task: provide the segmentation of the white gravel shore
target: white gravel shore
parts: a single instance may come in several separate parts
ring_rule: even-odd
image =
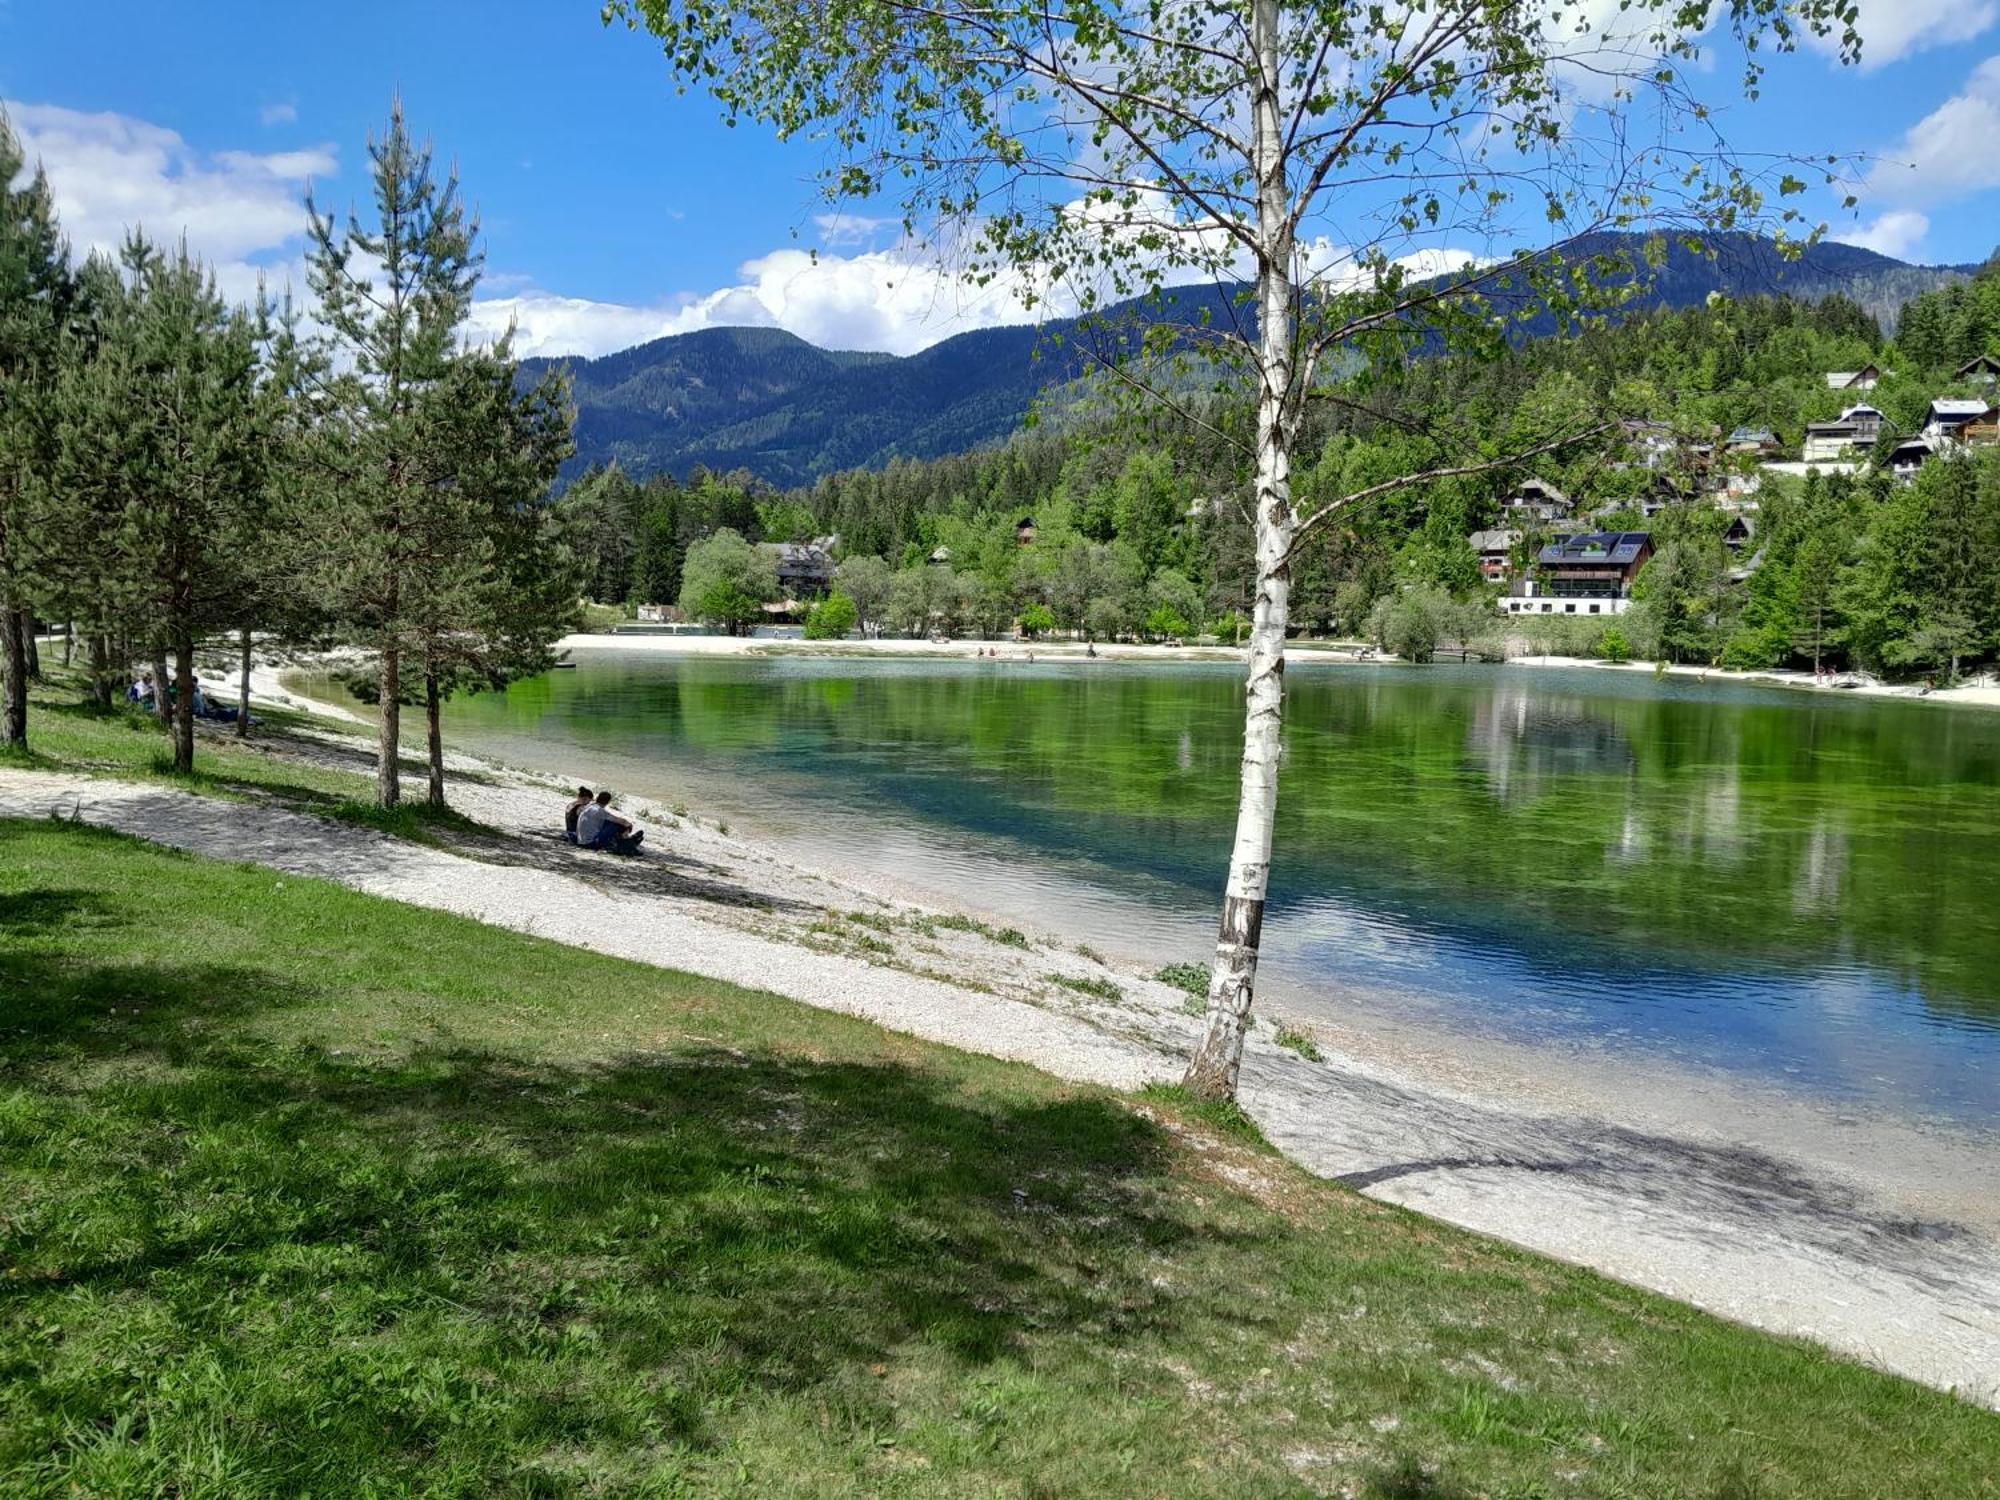
[[[551,832],[561,801],[552,783],[455,757],[454,805],[493,831],[446,851],[272,806],[225,803],[162,787],[30,771],[0,771],[0,815],[74,816],[168,845],[308,875],[563,942],[763,989],[950,1045],[1030,1063],[1064,1077],[1123,1089],[1176,1077],[1195,1028],[1179,993],[1043,934],[1014,934],[880,897],[725,835],[716,827],[642,803],[626,809],[648,828],[647,857],[625,862],[573,850]],[[1327,1060],[1316,1064],[1276,1045],[1267,1025],[1251,1038],[1242,1101],[1276,1145],[1309,1168],[1375,1196],[1578,1263],[1771,1331],[1805,1336],[1912,1378],[2000,1407],[2000,1250],[1990,1228],[1920,1220],[1823,1155],[1809,1162],[1742,1147],[1703,1125],[1637,1128],[1633,1115],[1571,1107],[1481,1084],[1477,1057],[1430,1069],[1321,1037]],[[331,735],[312,754],[366,768],[366,746]],[[259,670],[256,689],[276,696],[275,675]]]

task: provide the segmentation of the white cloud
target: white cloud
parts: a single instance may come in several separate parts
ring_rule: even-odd
[[[297,122],[298,112],[294,104],[287,102],[264,105],[259,112],[260,123],[267,127],[293,124]]]
[[[2000,185],[2000,151],[1994,148],[2000,137],[2000,55],[1982,62],[1959,92],[1908,130],[1901,142],[1883,151],[1869,174],[1861,195],[1867,201],[1913,206],[1946,201]]]
[[[1976,39],[2000,21],[2000,0],[1859,0],[1857,26],[1862,38],[1861,66],[1865,71],[1893,63],[1906,55],[1936,47],[1955,45]],[[1809,38],[1815,49],[1831,54],[1837,51],[1840,37]]]
[[[1836,240],[1900,259],[1909,259],[1921,244],[1929,230],[1930,222],[1926,215],[1912,210],[1891,210],[1881,214],[1871,222],[1833,236]]]
[[[271,272],[274,288],[294,273],[307,221],[301,198],[308,177],[335,173],[338,161],[332,146],[268,154],[239,151],[201,152],[172,130],[119,114],[82,112],[58,106],[8,101],[5,106],[31,161],[39,160],[47,173],[62,226],[79,256],[94,250],[115,253],[130,228],[141,227],[156,241],[172,243],[185,235],[191,250],[213,264],[224,293],[240,299],[252,296],[260,273]]]

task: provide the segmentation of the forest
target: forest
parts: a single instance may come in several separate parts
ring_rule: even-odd
[[[1514,629],[1538,647],[1745,667],[1856,667],[1891,675],[1961,671],[1994,655],[2000,632],[2000,454],[1975,450],[1930,464],[1912,485],[1892,482],[1883,461],[1897,437],[1919,431],[1934,397],[1993,393],[1952,376],[1966,360],[2000,346],[2000,261],[1968,280],[1914,297],[1889,340],[1872,315],[1846,296],[1729,298],[1592,325],[1573,338],[1529,340],[1495,358],[1442,355],[1385,371],[1351,373],[1328,391],[1294,476],[1303,505],[1436,462],[1447,430],[1479,430],[1492,453],[1520,451],[1598,411],[1635,424],[1546,458],[1535,471],[1575,500],[1579,519],[1559,529],[1649,529],[1658,547],[1619,623],[1523,620]],[[1099,638],[1232,637],[1246,607],[1251,562],[1240,456],[1232,442],[1246,414],[1216,399],[1193,421],[1115,419],[1072,392],[1048,420],[986,449],[828,476],[809,487],[778,491],[742,474],[635,479],[614,466],[589,471],[563,497],[599,601],[682,605],[689,616],[742,625],[778,590],[747,544],[833,537],[840,562],[835,616],[894,631],[1068,631]],[[1448,639],[1498,654],[1508,648],[1468,535],[1498,523],[1502,499],[1529,474],[1501,472],[1409,490],[1317,534],[1294,564],[1294,616],[1302,633],[1365,636],[1418,657]],[[1805,423],[1832,418],[1864,397],[1828,386],[1826,374],[1875,364],[1885,373],[1865,399],[1886,413],[1882,439],[1861,474],[1761,474],[1755,461],[1718,457],[1723,437],[1742,426],[1771,429],[1781,458],[1797,459]],[[1755,546],[1741,559],[1722,542],[1730,517],[1714,500],[1734,472],[1737,491],[1755,483]],[[1666,457],[1640,452],[1634,434],[1672,434]],[[1524,563],[1546,535],[1531,528],[1516,550]],[[700,566],[693,591],[683,588],[690,557]]]

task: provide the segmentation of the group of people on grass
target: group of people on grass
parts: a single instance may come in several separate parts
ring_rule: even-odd
[[[206,698],[198,681],[192,683],[191,700],[194,717],[219,722],[236,722],[240,709],[235,705],[216,703]],[[149,710],[157,709],[159,698],[153,672],[145,669],[128,687],[126,697],[128,702]],[[171,704],[177,696],[177,684],[170,680],[165,686],[167,701]]]
[[[637,854],[645,835],[629,820],[611,810],[612,791],[606,790],[593,793],[589,787],[580,785],[565,814],[566,838],[579,847],[624,855]]]

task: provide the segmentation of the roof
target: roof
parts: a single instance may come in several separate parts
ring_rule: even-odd
[[[1881,410],[1866,403],[1858,403],[1841,412],[1840,420],[1846,421],[1858,418],[1871,416],[1880,420],[1885,416]]]
[[[786,542],[775,544],[777,566],[781,568],[832,568],[833,561],[824,548],[816,544]]]
[[[1833,389],[1849,388],[1865,378],[1875,379],[1880,377],[1880,369],[1872,363],[1857,371],[1839,372],[1830,372],[1825,375],[1826,386]]]
[[[1729,435],[1728,442],[1733,444],[1747,442],[1776,442],[1777,438],[1774,432],[1768,428],[1761,428],[1738,427]]]
[[[1804,429],[1808,436],[1817,435],[1835,435],[1842,434],[1853,435],[1857,429],[1857,424],[1850,418],[1844,415],[1840,418],[1808,423]]]
[[[2000,373],[2000,358],[1990,354],[1980,354],[1966,361],[1955,370],[1954,377],[1962,377],[1981,371]]]
[[[1472,549],[1479,552],[1502,551],[1509,549],[1520,539],[1520,532],[1508,529],[1485,529],[1470,534],[1467,540]]]
[[[1639,532],[1590,532],[1562,538],[1542,548],[1537,557],[1538,566],[1564,565],[1621,566],[1631,564],[1650,543],[1650,533]]]
[[[1984,415],[1990,406],[1986,400],[1975,398],[1942,398],[1932,401],[1929,412],[1935,417],[1954,417],[1969,419]]]

